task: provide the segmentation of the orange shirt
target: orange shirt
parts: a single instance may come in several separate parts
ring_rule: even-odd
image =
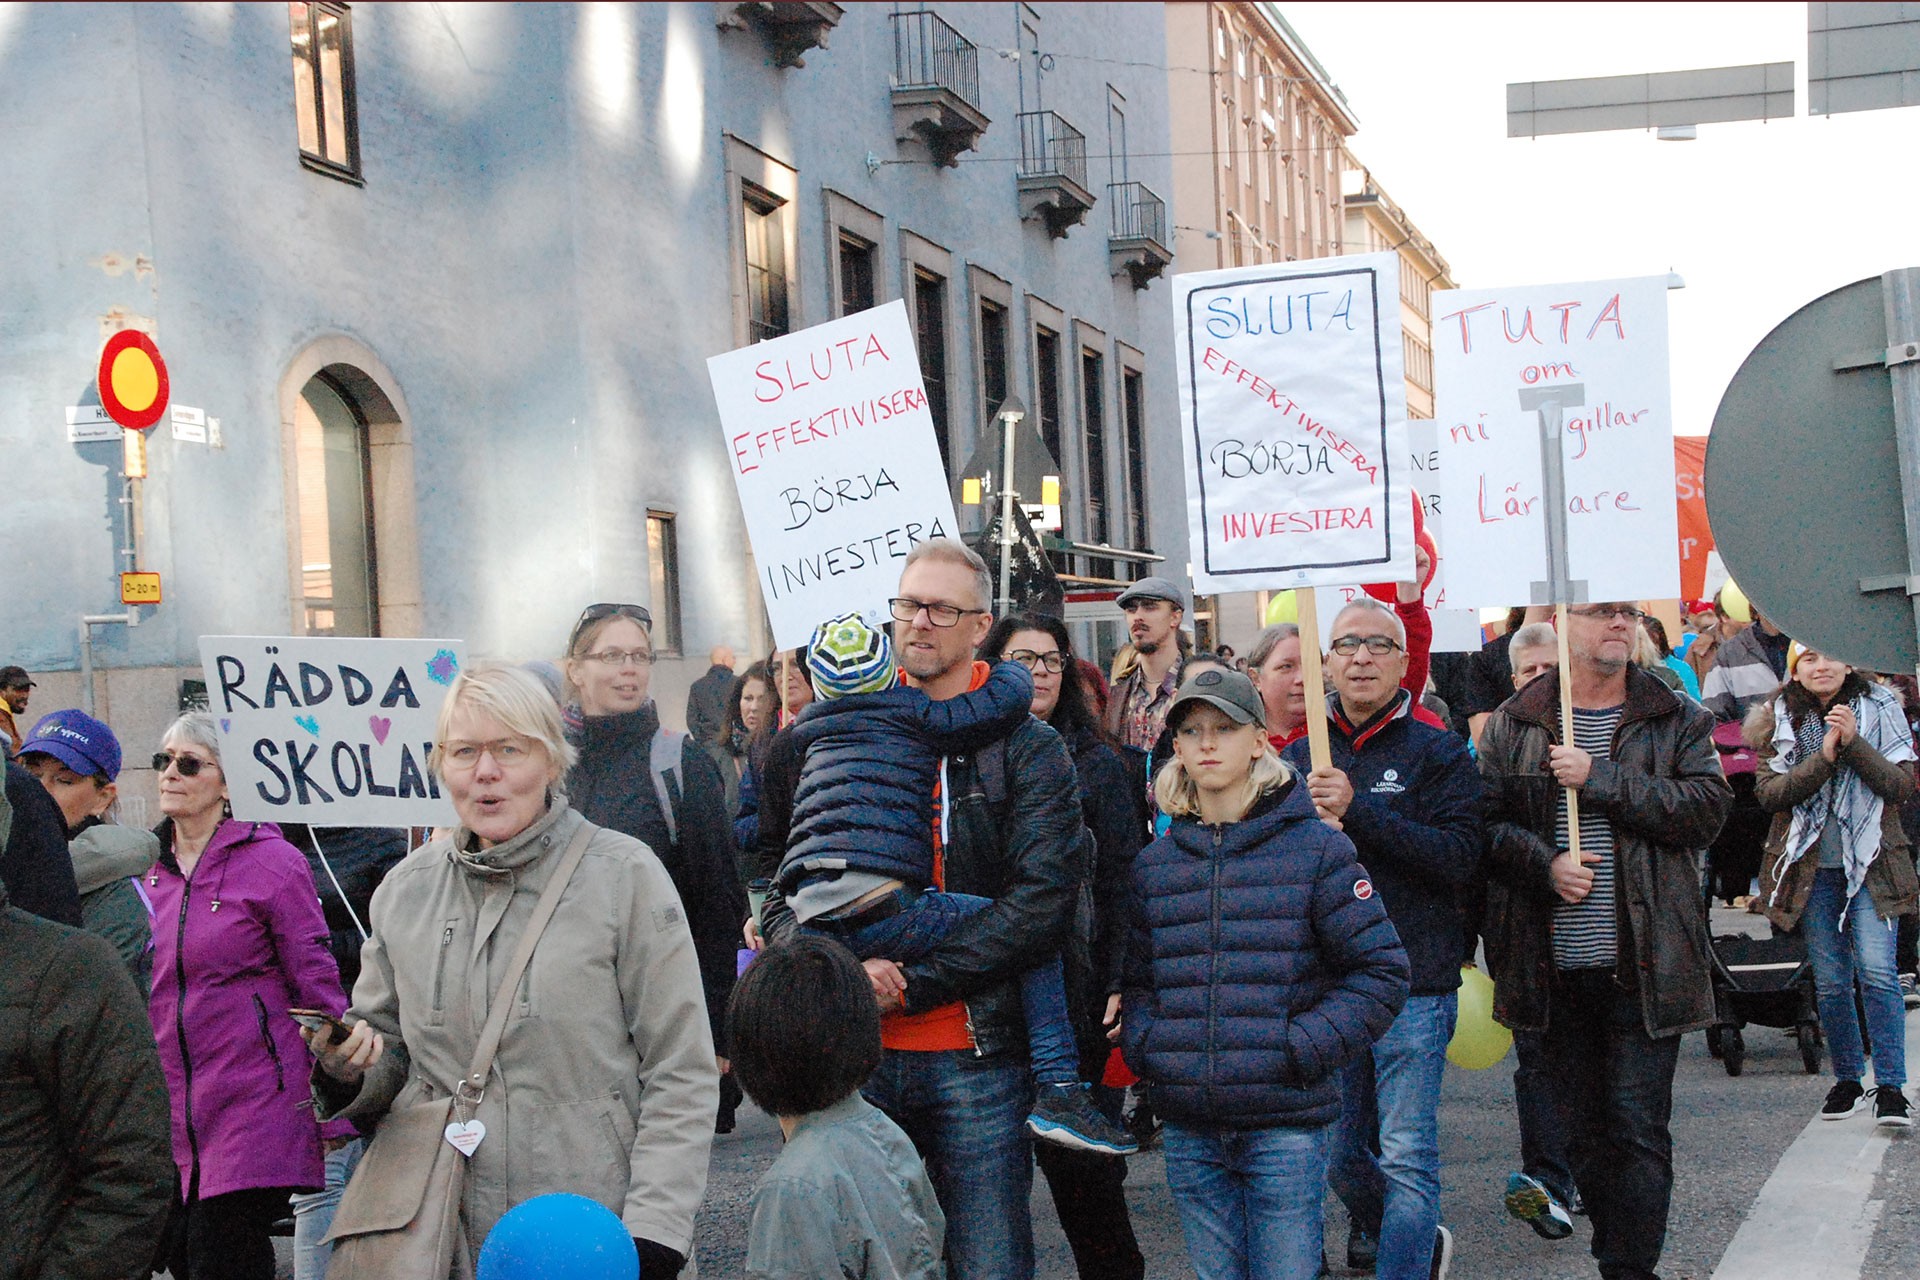
[[[895,1013],[882,1017],[881,1031],[883,1046],[888,1049],[907,1051],[936,1051],[974,1048],[973,1040],[967,1024],[967,1012],[963,1001],[954,1001],[917,1014]],[[934,856],[933,885],[944,890],[944,851],[941,827],[942,794],[937,781],[933,809],[932,833]],[[969,690],[978,690],[991,674],[989,664],[975,660]]]

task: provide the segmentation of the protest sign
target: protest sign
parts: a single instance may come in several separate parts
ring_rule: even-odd
[[[1449,555],[1445,506],[1439,487],[1441,463],[1435,419],[1408,419],[1407,432],[1414,484],[1421,496],[1425,523],[1437,549],[1435,568],[1424,595],[1433,625],[1432,652],[1474,652],[1483,644],[1478,613],[1474,609],[1452,607],[1446,586]]]
[[[1709,555],[1717,549],[1708,520],[1705,497],[1704,472],[1706,437],[1676,436],[1674,443],[1681,597],[1685,599],[1706,598]]]
[[[802,645],[819,622],[854,609],[884,617],[887,599],[896,593],[902,561],[917,542],[954,535],[957,525],[903,301],[896,302],[710,358],[708,369],[775,643],[783,648]]]
[[[448,687],[463,667],[463,642],[425,639],[206,636],[199,640],[202,662],[221,745],[221,763],[234,816],[243,820],[393,827],[451,825],[455,812],[427,766],[438,718]]]
[[[1502,607],[1551,601],[1539,423],[1544,401],[1560,414],[1568,575],[1576,598],[1595,601],[1673,598],[1679,594],[1674,458],[1668,388],[1666,276],[1586,283],[1436,292],[1433,304],[1440,489],[1444,509],[1449,604],[1466,607]]]
[[[1177,329],[1182,335],[1177,362],[1196,592],[1278,589],[1412,578],[1412,516],[1406,500],[1405,404],[1396,253],[1381,253],[1181,275],[1172,281]]]

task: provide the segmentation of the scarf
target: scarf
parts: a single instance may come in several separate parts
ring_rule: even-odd
[[[1774,895],[1776,904],[1787,879],[1786,871],[1812,848],[1830,822],[1839,824],[1849,903],[1862,886],[1869,866],[1879,851],[1884,803],[1850,766],[1838,764],[1832,777],[1813,795],[1795,807]],[[1896,695],[1876,684],[1849,704],[1856,717],[1861,738],[1892,763],[1915,759],[1913,739]],[[1823,717],[1809,715],[1801,726],[1793,726],[1784,697],[1775,700],[1774,770],[1783,774],[1820,751],[1828,727]],[[1840,926],[1844,931],[1846,913],[1842,911]]]

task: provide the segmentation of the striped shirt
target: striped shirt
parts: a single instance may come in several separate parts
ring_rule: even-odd
[[[1587,864],[1594,877],[1591,892],[1577,905],[1557,899],[1553,922],[1553,952],[1557,969],[1568,970],[1614,966],[1617,953],[1614,841],[1610,823],[1596,804],[1581,805],[1580,834],[1582,853],[1600,855],[1600,861]],[[1618,707],[1592,710],[1574,708],[1574,745],[1597,759],[1609,759],[1612,739],[1624,708]],[[1555,829],[1555,847],[1562,852],[1568,849],[1566,789],[1562,789]]]

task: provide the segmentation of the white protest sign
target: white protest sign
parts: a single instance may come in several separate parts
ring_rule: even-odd
[[[1415,486],[1421,497],[1424,522],[1438,550],[1434,573],[1424,594],[1433,626],[1432,652],[1476,652],[1483,644],[1477,610],[1451,607],[1446,582],[1449,548],[1444,502],[1439,487],[1441,460],[1434,419],[1408,419],[1407,433]]]
[[[1580,599],[1599,601],[1675,598],[1679,595],[1678,535],[1669,387],[1666,276],[1597,282],[1437,292],[1433,299],[1437,424],[1449,603],[1487,608],[1556,601],[1544,600],[1548,574],[1537,403],[1543,391],[1560,392],[1569,576]]]
[[[322,825],[408,826],[452,825],[455,812],[427,767],[438,718],[448,687],[463,667],[463,642],[450,640],[207,636],[200,639],[201,659],[221,745],[221,760],[234,816],[247,821],[292,821]]]
[[[817,624],[849,610],[885,616],[885,601],[896,594],[903,561],[915,543],[955,534],[957,525],[903,301],[895,302],[708,359],[708,368],[775,642],[782,648],[803,645]]]
[[[1413,568],[1411,514],[1405,498],[1405,405],[1397,253],[1384,253],[1175,276],[1173,284],[1176,329],[1182,336],[1177,362],[1196,592],[1273,589],[1411,578]]]

